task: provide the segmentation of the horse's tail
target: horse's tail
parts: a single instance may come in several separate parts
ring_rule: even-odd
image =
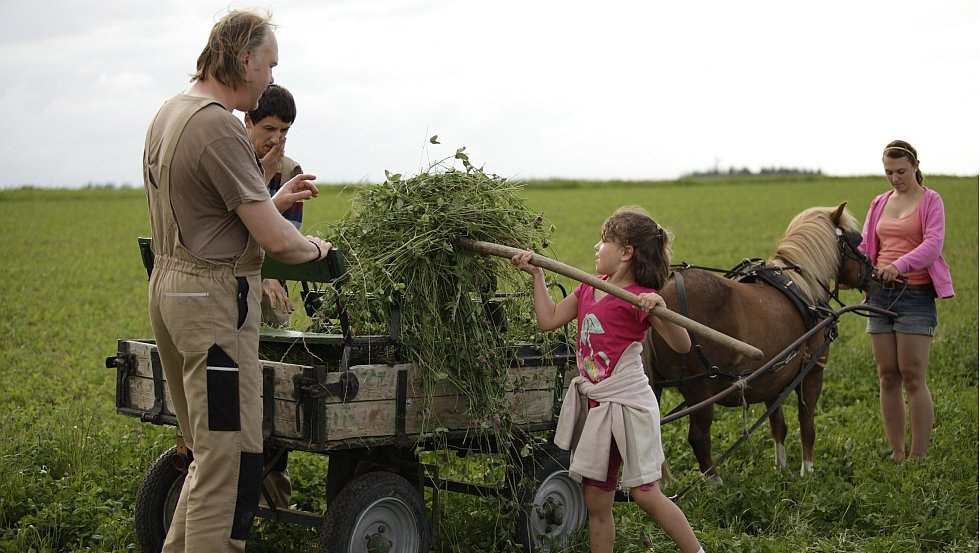
[[[679,480],[673,475],[669,468],[668,464],[665,459],[661,467],[661,479],[673,485],[678,484]]]
[[[657,383],[663,379],[657,369],[657,355],[651,333],[656,332],[651,328],[644,337],[641,357],[646,375],[658,401],[660,400],[662,389]]]

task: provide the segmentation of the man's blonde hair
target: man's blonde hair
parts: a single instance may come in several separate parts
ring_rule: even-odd
[[[207,43],[197,61],[196,71],[192,76],[191,81],[203,81],[211,77],[221,84],[236,89],[246,83],[244,71],[243,58],[246,52],[258,50],[275,27],[271,22],[271,15],[260,15],[252,11],[236,10],[228,13],[213,26]]]

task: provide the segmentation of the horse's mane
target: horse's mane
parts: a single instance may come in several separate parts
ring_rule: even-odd
[[[825,286],[838,275],[840,259],[834,222],[832,218],[838,207],[812,207],[801,212],[792,219],[783,236],[777,244],[776,252],[770,262],[778,259],[802,269],[802,274],[791,272],[787,273],[811,302],[826,301],[828,295]],[[859,231],[857,220],[846,208],[840,216],[840,225],[844,230]]]

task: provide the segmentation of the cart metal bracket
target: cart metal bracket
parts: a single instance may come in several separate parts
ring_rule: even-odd
[[[407,436],[406,431],[407,395],[407,390],[408,374],[407,370],[399,370],[397,374],[396,389],[396,401],[395,406],[396,410],[395,417],[395,443],[402,447],[406,447],[412,444],[412,440]]]
[[[154,403],[150,410],[143,414],[141,418],[142,422],[148,422],[159,425],[163,423],[161,417],[164,412],[165,402],[165,396],[162,364],[158,352],[154,349],[150,354],[154,396]]]
[[[267,439],[273,434],[274,428],[275,404],[275,375],[273,367],[266,365],[262,365],[263,389],[263,419],[262,424],[263,436],[263,440]]]
[[[439,469],[437,465],[431,464],[420,464],[419,469],[419,474],[420,480],[419,487],[420,491],[426,485],[430,486],[432,497],[430,515],[430,544],[436,544],[439,536],[439,525],[438,523],[440,515],[439,502],[439,485],[442,481],[439,475]]]
[[[132,353],[128,353],[128,348],[123,340],[119,342],[117,355],[106,358],[105,363],[106,368],[116,368],[116,391],[115,400],[117,409],[129,406],[127,397],[129,388],[128,383],[129,377],[138,367],[138,359],[136,355]]]
[[[325,383],[321,379],[305,377],[301,375],[294,376],[294,394],[299,399],[321,400],[329,397],[337,399],[344,403],[349,402],[356,398],[359,391],[359,380],[355,374],[347,371],[341,373],[337,382]]]
[[[313,365],[312,370],[312,376],[294,375],[294,395],[297,400],[296,406],[297,412],[297,429],[300,430],[300,408],[304,415],[303,420],[308,422],[310,440],[314,443],[324,443],[327,438],[327,429],[325,407],[327,398],[333,398],[345,403],[352,401],[357,396],[359,389],[359,382],[355,374],[347,371],[343,371],[336,382],[327,383],[327,367],[323,365]]]

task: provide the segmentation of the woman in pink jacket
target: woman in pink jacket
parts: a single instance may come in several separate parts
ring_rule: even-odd
[[[900,461],[906,458],[906,409],[903,394],[907,395],[911,438],[910,457],[925,457],[933,426],[933,403],[927,384],[927,370],[931,344],[937,323],[935,299],[953,297],[950,269],[941,255],[945,231],[944,203],[938,193],[924,186],[916,150],[908,142],[897,140],[887,145],[883,153],[884,170],[892,189],[876,197],[872,202],[864,225],[862,248],[874,264],[885,287],[885,291],[867,300],[867,304],[897,312],[896,319],[874,316],[869,319],[867,329],[878,369],[882,418],[893,461]]]

